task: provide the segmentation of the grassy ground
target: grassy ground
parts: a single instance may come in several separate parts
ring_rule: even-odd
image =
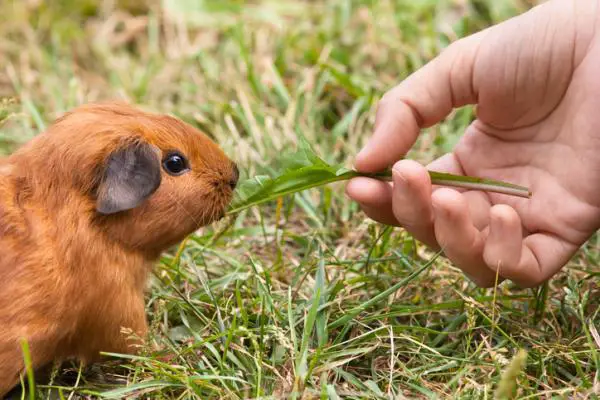
[[[343,195],[343,185],[333,185],[243,213],[227,226],[206,227],[179,249],[167,253],[156,268],[146,302],[151,329],[148,347],[140,358],[113,357],[109,362],[82,371],[72,364],[55,371],[51,384],[61,387],[64,398],[129,398],[176,399],[299,398],[308,399],[493,398],[503,392],[521,398],[592,398],[600,388],[599,321],[598,240],[592,239],[562,273],[539,290],[519,290],[506,283],[494,290],[475,289],[451,264],[429,252],[400,229],[392,230],[369,220]],[[56,115],[80,103],[117,97],[181,117],[210,133],[241,166],[244,178],[276,167],[279,154],[295,149],[296,132],[302,132],[329,162],[349,163],[370,134],[379,95],[438,53],[448,42],[527,9],[532,3],[506,0],[443,0],[195,1],[171,0],[156,4],[139,1],[61,1],[7,0],[0,2],[0,96],[17,99],[5,109],[0,134],[0,151],[6,153],[44,128]],[[410,157],[426,162],[448,150],[473,116],[467,107],[436,127],[425,132]],[[46,398],[47,388],[39,386],[40,398]]]

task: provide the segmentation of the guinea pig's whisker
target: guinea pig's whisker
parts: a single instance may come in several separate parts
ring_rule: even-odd
[[[190,217],[196,226],[201,226],[200,222],[196,219],[194,215],[188,211],[184,205],[170,192],[167,192],[174,202],[176,204]]]

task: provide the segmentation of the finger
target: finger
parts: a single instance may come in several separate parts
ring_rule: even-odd
[[[465,175],[462,165],[454,153],[447,153],[434,160],[427,165],[427,170],[449,173],[459,175]]]
[[[432,194],[432,203],[434,211],[434,226],[435,236],[445,255],[476,284],[481,287],[488,287],[493,286],[496,279],[495,273],[487,267],[483,259],[484,241],[484,235],[474,225],[469,213],[467,201],[463,195],[452,189],[441,188]]]
[[[500,270],[501,275],[506,276],[507,272],[514,277],[506,267],[511,265],[511,270],[520,263],[522,252],[522,239],[523,241],[521,222],[519,216],[513,208],[507,205],[496,205],[490,209],[490,220],[489,231],[484,250],[484,259],[487,265],[494,271]]]
[[[393,168],[393,200],[392,207],[394,216],[398,223],[408,231],[418,240],[435,249],[438,248],[433,229],[433,212],[431,204],[431,192],[432,194],[431,181],[428,172],[423,166],[416,162],[411,160],[402,160],[395,164]]]
[[[392,211],[392,188],[389,183],[380,181],[374,179],[363,177],[358,177],[349,181],[346,187],[346,194],[360,205],[362,210],[372,219],[383,224],[397,226],[398,222],[395,218]]]
[[[523,228],[517,212],[508,205],[497,205],[490,210],[490,228],[484,251],[484,259],[489,268],[493,271],[499,270],[498,274],[510,280],[523,287],[535,287],[547,280],[557,273],[563,265],[567,263],[572,255],[577,251],[578,247],[553,235],[537,233],[523,238]]]
[[[346,194],[353,200],[359,203],[362,209],[368,216],[376,221],[389,225],[399,226],[400,224],[393,213],[392,204],[392,189],[389,183],[387,183],[364,177],[359,177],[349,181],[346,187]],[[448,153],[429,164],[434,170],[452,173],[461,173],[462,170],[452,153]],[[406,174],[409,180],[414,175],[412,171],[423,168],[419,165],[409,161],[405,162],[401,162],[396,166],[396,170],[404,171],[404,166],[408,167]],[[402,194],[403,203],[408,203],[409,206],[414,203],[415,198],[411,198],[411,193],[408,191]],[[424,176],[422,172],[419,172],[422,181],[426,181],[429,186],[430,184],[428,178]],[[430,202],[430,199],[422,196],[420,201],[425,201]],[[412,187],[419,186],[418,181]],[[411,207],[406,207],[407,210]]]
[[[384,95],[378,106],[374,134],[367,144],[356,157],[355,166],[359,171],[375,172],[390,166],[397,160],[403,157],[415,141],[420,129],[427,127],[439,122],[451,112],[452,108],[475,102],[477,97],[475,90],[472,84],[473,66],[481,35],[477,34],[456,41],[436,58],[414,73],[401,83]]]
[[[463,193],[469,205],[469,211],[474,224],[477,229],[481,230],[489,224],[489,211],[491,204],[489,197],[485,192],[479,191],[475,191],[462,188],[452,188],[458,192]],[[448,153],[427,165],[427,169],[432,171],[443,172],[459,175],[465,175],[465,172],[459,160],[454,153]],[[433,185],[433,192],[443,186]]]

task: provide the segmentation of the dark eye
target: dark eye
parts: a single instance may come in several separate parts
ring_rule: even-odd
[[[167,156],[163,162],[163,166],[167,173],[171,175],[177,176],[182,174],[189,169],[187,161],[184,156],[178,153],[172,153]]]

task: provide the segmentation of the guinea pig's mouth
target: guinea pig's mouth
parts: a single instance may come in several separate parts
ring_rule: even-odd
[[[219,192],[218,199],[215,205],[218,207],[213,208],[208,222],[212,223],[220,221],[226,217],[228,208],[233,196],[232,194],[223,196],[223,194]]]
[[[237,172],[232,180],[230,177],[219,176],[217,179],[211,180],[212,190],[209,196],[209,202],[213,205],[208,213],[209,219],[208,223],[218,222],[226,217],[229,206],[234,197],[234,193],[237,182]]]
[[[215,222],[217,222],[221,220],[225,217],[226,213],[226,210],[224,209],[222,209],[217,215],[215,219]]]

